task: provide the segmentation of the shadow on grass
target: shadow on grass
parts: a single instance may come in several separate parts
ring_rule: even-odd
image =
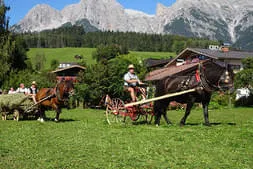
[[[221,126],[219,125],[224,126],[226,125],[231,126],[236,126],[236,123],[232,122],[225,123],[219,122],[213,122],[212,124],[211,122],[209,127],[212,126]],[[145,121],[132,122],[132,125],[137,125],[135,126],[142,125],[151,125],[154,123],[150,123],[144,120]],[[203,123],[187,123],[183,126],[202,126],[200,125],[208,126]],[[174,124],[169,124],[171,125],[167,125],[170,126]]]
[[[145,121],[139,121],[137,122],[132,122],[133,125],[147,125],[148,123],[148,125],[152,124],[152,123]]]
[[[73,122],[78,121],[80,120],[68,119],[61,119],[55,123],[60,123]],[[55,122],[55,119],[53,118],[46,118],[46,121],[50,121]]]
[[[46,118],[45,121],[46,122],[63,123],[70,122],[76,122],[81,120],[67,119],[61,119],[57,122],[54,121],[54,118]],[[37,118],[28,118],[26,119],[19,119],[19,122],[24,122],[33,121],[37,121]],[[12,119],[7,119],[7,121],[15,121]]]
[[[231,126],[235,126],[237,124],[232,122],[227,123],[215,122],[214,122],[209,124],[212,126],[227,125]],[[186,123],[185,126],[192,126],[205,125],[204,123]]]

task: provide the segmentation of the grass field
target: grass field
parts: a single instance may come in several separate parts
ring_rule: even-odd
[[[168,114],[174,125],[169,126],[165,125],[163,120],[160,127],[144,124],[118,124],[110,126],[105,122],[104,111],[98,110],[84,110],[80,109],[70,110],[64,110],[61,116],[61,121],[57,123],[50,121],[43,123],[34,120],[28,121],[0,121],[0,169],[32,169],[39,168],[43,169],[48,168],[109,168],[168,168],[185,169],[189,168],[196,169],[216,169],[221,168],[228,169],[250,169],[253,165],[253,113],[252,108],[239,108],[235,109],[214,110],[210,112],[210,120],[213,124],[212,127],[202,126],[203,116],[200,110],[194,110],[190,116],[185,127],[179,127],[178,123],[183,114],[183,111],[170,111]],[[51,112],[47,112],[48,117],[53,118],[54,114]]]
[[[31,48],[28,52],[27,54],[29,58],[31,58],[32,63],[34,63],[34,59],[37,54],[44,54],[44,55],[46,58],[45,69],[49,69],[50,68],[51,60],[55,59],[59,61],[60,62],[78,62],[82,60],[77,60],[73,57],[76,55],[82,55],[87,63],[87,64],[91,64],[95,63],[95,60],[92,59],[92,52],[94,52],[96,50],[92,48]]]
[[[76,55],[82,55],[87,63],[88,64],[94,64],[95,62],[96,61],[92,59],[92,53],[97,49],[93,48],[31,48],[28,53],[28,57],[31,58],[32,64],[34,61],[34,59],[37,54],[43,54],[46,58],[45,69],[49,69],[50,67],[51,60],[55,59],[59,61],[60,62],[78,62],[82,60],[77,60],[73,57]],[[128,57],[134,57],[142,59],[147,58],[168,58],[171,56],[175,56],[175,53],[163,52],[142,52],[130,51]]]

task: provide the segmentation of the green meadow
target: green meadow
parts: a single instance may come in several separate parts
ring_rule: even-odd
[[[39,122],[35,119],[21,120],[19,122],[13,121],[10,115],[7,121],[0,120],[0,169],[78,169],[82,168],[117,169],[137,169],[141,168],[146,169],[213,169],[250,169],[253,165],[253,108],[227,108],[209,111],[209,117],[212,127],[203,126],[203,115],[202,110],[197,108],[192,111],[184,127],[180,127],[178,123],[184,114],[183,110],[175,111],[177,110],[168,111],[168,116],[174,125],[166,125],[162,118],[161,126],[157,127],[153,124],[147,124],[140,121],[133,123],[129,120],[125,123],[118,123],[110,125],[106,122],[105,111],[96,109],[84,109],[79,108],[70,110],[64,109],[60,117],[60,121],[56,123],[52,120],[56,114],[51,111],[46,111],[47,121],[43,123]],[[60,62],[80,62],[73,57],[76,55],[82,55],[87,64],[94,64],[97,62],[91,56],[95,49],[85,48],[64,48],[56,49],[33,48],[27,53],[32,62],[37,54],[44,55],[46,59],[45,68],[49,70],[51,60],[56,59]],[[139,52],[131,51],[128,55],[123,57],[131,57],[139,59],[152,58],[168,58],[175,55],[174,53],[162,52]]]
[[[250,169],[253,165],[253,113],[252,108],[235,108],[231,109],[210,110],[210,122],[214,125],[207,127],[202,124],[203,120],[202,110],[194,109],[189,118],[185,127],[180,127],[178,124],[184,112],[182,111],[168,111],[168,116],[174,124],[169,126],[166,125],[163,119],[161,126],[157,127],[153,124],[134,123],[129,122],[125,124],[121,123],[112,125],[107,124],[105,118],[104,110],[80,109],[64,110],[61,116],[61,121],[56,123],[51,120],[54,116],[54,113],[50,111],[46,112],[48,120],[43,123],[33,120],[16,122],[11,120],[4,121],[0,121],[0,168],[3,169],[64,169],[97,168],[102,169],[141,168],[146,169],[156,168],[163,169],[167,168],[178,169]]]
[[[51,61],[54,59],[58,60],[60,62],[79,62],[83,60],[78,60],[73,57],[76,55],[82,55],[84,60],[88,65],[96,63],[96,62],[92,57],[92,53],[97,49],[93,48],[31,48],[28,52],[28,58],[30,58],[33,64],[36,56],[37,55],[44,55],[46,59],[45,65],[45,69],[49,69]],[[139,59],[152,58],[168,58],[171,56],[175,56],[175,53],[163,52],[142,52],[130,51],[130,53],[126,56],[124,57],[131,57]]]

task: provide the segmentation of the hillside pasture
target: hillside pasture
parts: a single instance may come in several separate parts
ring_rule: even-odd
[[[92,57],[92,53],[97,49],[93,48],[31,48],[28,52],[28,56],[31,60],[33,65],[34,65],[34,60],[37,54],[40,55],[44,55],[46,59],[45,68],[46,69],[50,69],[50,65],[52,60],[55,59],[59,61],[60,62],[80,62],[83,60],[75,59],[74,56],[77,55],[82,55],[84,60],[88,65],[96,63],[96,62]],[[144,52],[130,51],[130,53],[124,57],[136,58],[142,60],[142,59],[151,58],[168,58],[171,56],[175,56],[175,53],[163,52]]]
[[[64,110],[61,116],[61,120],[58,124],[50,120],[44,123],[41,123],[35,120],[23,121],[0,121],[0,168],[16,169],[45,168],[110,168],[149,168],[198,169],[207,168],[211,169],[226,168],[234,169],[243,168],[252,168],[253,162],[253,113],[252,108],[238,108],[234,109],[210,110],[210,122],[214,125],[207,127],[202,124],[203,118],[201,110],[194,110],[190,116],[185,127],[179,127],[178,122],[183,115],[183,111],[169,111],[168,116],[174,124],[169,126],[165,125],[163,120],[160,127],[138,123],[117,124],[109,126],[106,122],[103,110],[82,109]],[[49,111],[47,115],[51,120],[54,116],[54,113]]]
[[[75,59],[74,55],[79,55],[83,56],[83,60],[86,61],[87,64],[94,64],[95,62],[96,61],[92,59],[92,52],[94,52],[96,50],[92,48],[31,48],[28,52],[28,58],[30,58],[32,62],[33,66],[35,61],[34,60],[37,54],[38,55],[44,55],[46,59],[45,65],[45,69],[50,69],[50,65],[52,60],[55,59],[59,61],[60,62],[77,62],[83,61],[79,59]]]

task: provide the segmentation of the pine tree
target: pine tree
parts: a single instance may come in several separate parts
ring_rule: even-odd
[[[26,68],[26,62],[27,58],[26,54],[27,48],[25,43],[24,40],[16,36],[12,35],[8,29],[9,27],[9,20],[6,15],[6,12],[11,9],[5,5],[3,0],[0,0],[0,66],[0,87],[3,83],[5,79],[6,80],[11,70],[21,70]]]
[[[3,1],[4,0],[0,0],[0,66],[0,83],[1,85],[6,75],[10,69],[9,58],[9,51],[10,51],[12,47],[10,38],[11,40],[10,34],[8,30],[8,20],[6,17],[6,13],[9,9],[9,7],[6,7]]]

